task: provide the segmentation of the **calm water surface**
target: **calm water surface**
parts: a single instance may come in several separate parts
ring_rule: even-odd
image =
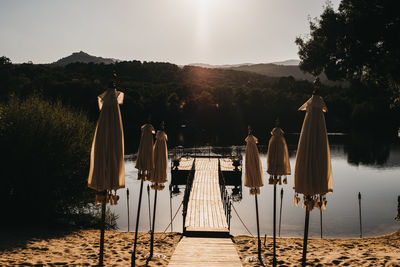
[[[400,193],[400,147],[398,143],[380,144],[371,143],[362,139],[349,141],[349,137],[339,138],[339,141],[331,140],[336,138],[330,135],[334,192],[327,195],[327,208],[323,213],[323,237],[358,237],[360,233],[359,228],[359,219],[358,192],[362,193],[362,212],[363,236],[373,236],[391,233],[400,229],[400,223],[394,220],[397,214],[397,198]],[[298,207],[293,207],[293,174],[288,179],[288,185],[277,186],[277,225],[279,221],[280,189],[284,190],[282,214],[281,237],[299,237],[303,236],[305,210],[300,203]],[[266,172],[266,157],[265,148],[260,147],[261,157],[264,173],[264,185],[259,196],[260,228],[262,235],[272,236],[272,220],[273,186],[267,184],[269,176]],[[125,164],[126,174],[126,185],[130,191],[130,231],[134,231],[140,183],[137,179],[137,171],[134,167],[134,160],[126,160]],[[242,194],[242,199],[233,204],[242,219],[252,234],[256,236],[256,228],[254,196],[250,196],[247,188],[243,187]],[[170,220],[170,203],[168,184],[165,189],[158,194],[156,221],[155,231],[164,231]],[[117,221],[119,230],[128,231],[126,188],[118,191],[120,198],[118,205],[111,208],[119,217]],[[145,182],[144,192],[142,202],[140,225],[139,231],[149,231],[149,216],[147,186],[148,182]],[[320,212],[317,208],[310,213],[310,237],[320,237]],[[232,210],[231,235],[249,234],[234,212]],[[172,209],[174,214],[180,206],[185,186],[180,186],[181,194],[172,197]],[[293,142],[288,138],[292,171],[293,172],[295,162],[296,142]],[[173,231],[182,231],[182,210],[179,210],[173,224]],[[151,208],[153,205],[154,192],[150,190]],[[244,171],[241,179],[243,185]],[[243,153],[243,167],[245,165]],[[203,150],[208,154],[208,149]]]

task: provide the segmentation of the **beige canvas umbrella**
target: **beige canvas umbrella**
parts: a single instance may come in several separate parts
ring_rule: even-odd
[[[139,171],[139,179],[144,179],[149,180],[151,172],[154,168],[154,163],[153,140],[153,136],[155,133],[153,126],[149,123],[145,123],[141,128],[141,137],[135,166]]]
[[[258,204],[257,195],[260,194],[260,187],[263,187],[262,170],[261,163],[257,146],[258,140],[256,137],[251,134],[251,128],[249,125],[248,130],[248,135],[246,139],[245,138],[246,143],[245,160],[245,178],[244,185],[250,188],[250,194],[255,195],[256,217],[257,223],[258,245],[258,259],[262,265],[261,249],[261,245],[259,223]]]
[[[150,123],[150,116],[149,114],[148,123],[141,126],[141,136],[138,150],[136,163],[134,167],[138,169],[138,179],[141,180],[139,194],[139,198],[138,205],[136,222],[135,231],[134,246],[131,257],[131,266],[135,266],[136,252],[140,214],[142,197],[144,180],[149,180],[152,172],[154,168],[154,161],[153,140],[153,136],[155,132],[154,127]],[[150,207],[149,209],[149,217],[150,215]]]
[[[283,130],[279,126],[279,120],[276,121],[276,126],[271,132],[271,137],[269,141],[268,147],[267,158],[267,171],[270,175],[269,184],[273,184],[274,188],[273,199],[273,266],[276,266],[277,262],[276,257],[276,187],[277,183],[281,184],[282,176],[284,176],[284,183],[287,183],[286,176],[291,174],[289,155],[287,146]]]
[[[332,174],[329,145],[325,120],[324,113],[327,109],[322,97],[316,94],[316,90],[320,87],[318,78],[314,83],[315,89],[311,98],[298,109],[301,111],[307,111],[304,119],[297,150],[294,180],[294,187],[296,194],[295,199],[295,203],[299,201],[297,194],[303,194],[303,205],[306,209],[304,239],[302,265],[305,266],[306,262],[307,242],[308,236],[309,212],[315,207],[325,208],[326,203],[325,194],[333,191],[332,180]]]
[[[91,150],[90,168],[88,180],[88,187],[94,189],[99,193],[96,196],[96,203],[102,205],[102,216],[100,240],[100,252],[99,265],[103,266],[104,234],[105,208],[107,203],[116,204],[118,199],[116,192],[117,189],[125,187],[124,160],[124,142],[122,122],[119,106],[123,101],[124,94],[112,88],[110,88],[98,97],[100,113],[95,132]]]
[[[154,168],[151,175],[150,180],[152,184],[151,188],[155,190],[154,199],[153,217],[153,221],[151,229],[150,254],[148,260],[152,258],[153,254],[154,242],[154,237],[155,221],[157,198],[157,192],[164,189],[164,183],[167,182],[168,158],[167,141],[168,139],[166,134],[164,131],[164,121],[161,124],[161,129],[157,132],[156,137],[156,141],[154,145]]]

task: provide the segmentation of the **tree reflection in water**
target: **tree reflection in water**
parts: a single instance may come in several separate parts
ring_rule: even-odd
[[[362,132],[352,131],[348,137],[347,141],[344,145],[344,149],[347,154],[347,160],[350,164],[359,166],[361,164],[365,165],[382,166],[386,165],[389,158],[391,147],[393,144],[393,137],[386,135],[382,135],[382,133]]]

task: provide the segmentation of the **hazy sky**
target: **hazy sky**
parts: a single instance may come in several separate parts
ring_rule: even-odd
[[[66,1],[56,0],[0,0],[0,54],[8,57],[15,63],[31,61],[35,63],[48,63],[81,50],[93,55],[128,60],[164,61],[180,64],[196,63],[223,64],[269,62],[298,58],[296,45],[294,43],[296,36],[306,36],[309,32],[308,17],[314,18],[319,16],[326,1],[321,0],[134,0],[70,0]],[[340,1],[332,0],[332,4],[336,9]]]

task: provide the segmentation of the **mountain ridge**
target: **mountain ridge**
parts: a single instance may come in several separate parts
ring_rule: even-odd
[[[185,65],[187,66],[193,66],[212,69],[227,69],[255,73],[271,77],[286,77],[291,76],[297,80],[303,80],[312,81],[316,78],[308,73],[304,73],[299,67],[300,60],[294,59],[290,59],[284,61],[268,63],[251,63],[231,64],[215,65],[203,63],[193,63]],[[118,59],[110,58],[97,57],[81,51],[79,52],[75,52],[68,56],[60,59],[55,62],[51,63],[51,65],[60,66],[64,66],[73,63],[81,62],[82,63],[107,64],[112,64],[123,61]],[[328,85],[342,85],[343,82],[329,81],[324,73],[320,75],[321,82]]]
[[[73,63],[78,63],[76,62],[82,63],[109,64],[113,64],[120,61],[121,60],[110,58],[106,58],[94,56],[82,51],[78,52],[74,52],[70,55],[60,59],[50,64],[54,65],[63,66]]]

